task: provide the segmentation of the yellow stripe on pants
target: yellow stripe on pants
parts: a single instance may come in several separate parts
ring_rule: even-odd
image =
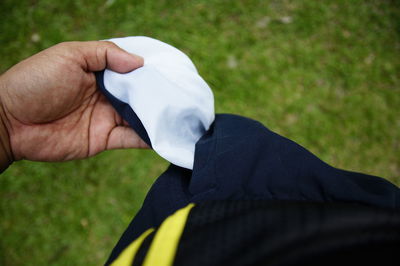
[[[126,248],[123,251],[118,257],[111,265],[114,266],[122,266],[131,265],[137,252],[140,247],[142,243],[149,234],[155,230],[151,228],[147,230],[139,237]]]
[[[144,266],[166,266],[172,265],[175,257],[177,247],[185,226],[188,215],[190,211],[195,205],[192,203],[183,208],[179,210],[169,217],[163,222],[158,230],[155,235],[151,245],[144,261]]]

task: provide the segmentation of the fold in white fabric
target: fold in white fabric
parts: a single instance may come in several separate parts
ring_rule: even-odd
[[[128,52],[142,56],[145,62],[143,67],[126,74],[120,74],[107,69],[104,73],[104,88],[119,100],[130,105],[133,110],[141,121],[148,135],[154,150],[161,156],[173,164],[189,169],[193,168],[195,144],[209,128],[215,117],[214,112],[214,99],[211,89],[198,73],[192,61],[181,51],[163,42],[147,37],[128,37],[109,40]]]

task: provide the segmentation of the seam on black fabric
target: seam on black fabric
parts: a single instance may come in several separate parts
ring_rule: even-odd
[[[213,190],[217,190],[220,184],[220,180],[218,180],[217,171],[217,163],[216,164],[215,162],[213,169],[212,168],[213,176],[214,186],[212,190]],[[218,153],[218,148],[219,140],[221,136],[221,134],[219,130],[216,130],[216,127],[214,127],[214,134],[216,135],[214,147],[213,146],[214,150],[215,157]],[[210,189],[206,192],[211,191],[211,189]],[[216,162],[218,161],[216,159],[218,158],[215,158]]]
[[[193,202],[197,203],[202,201],[202,198],[207,198],[206,194],[219,194],[215,192],[218,191],[218,188],[216,187],[213,188],[209,189],[201,193],[195,195],[189,200],[192,202]]]
[[[214,166],[212,170],[213,175],[211,179],[210,180],[210,187],[204,191],[201,192],[194,195],[190,189],[189,190],[190,194],[191,192],[192,198],[191,196],[191,201],[195,202],[196,200],[195,199],[202,196],[203,195],[211,192],[216,190],[218,186],[217,187],[216,174],[216,170]],[[213,151],[212,154],[216,154],[218,137],[217,132],[215,128],[215,120],[211,125],[209,130],[211,130],[211,126],[213,133],[217,135],[216,136],[214,141],[210,140],[213,146],[212,145],[211,151]],[[201,173],[204,168],[206,168],[213,156],[210,156],[210,152],[208,152],[207,155],[206,161],[203,165],[203,169],[199,169],[200,173]],[[191,177],[191,183],[193,179],[193,172],[198,169],[193,168],[192,174]],[[197,178],[203,178],[198,174],[196,174]],[[195,155],[194,159],[196,160],[196,149],[195,151]],[[189,189],[190,188],[190,182],[189,184]],[[205,136],[207,133],[206,131]],[[197,142],[196,145],[197,147]]]

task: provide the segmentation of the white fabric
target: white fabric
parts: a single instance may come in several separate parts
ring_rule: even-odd
[[[144,60],[144,66],[127,74],[120,74],[107,69],[104,73],[104,86],[109,92],[121,101],[129,104],[141,121],[145,128],[152,144],[153,149],[161,156],[173,164],[190,169],[193,168],[195,144],[206,131],[214,120],[214,101],[212,92],[206,82],[201,78],[191,60],[181,51],[163,42],[147,37],[127,37],[110,40],[126,51],[142,56]]]

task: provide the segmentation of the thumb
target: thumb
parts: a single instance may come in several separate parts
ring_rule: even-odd
[[[110,133],[107,141],[107,145],[106,150],[116,149],[139,148],[149,148],[149,147],[139,136],[134,130],[129,127],[125,126],[116,126],[118,127],[113,128]]]
[[[77,42],[78,47],[77,47],[84,61],[84,66],[86,71],[91,71],[91,72],[103,70],[103,69],[107,68],[120,73],[124,73],[132,71],[142,66],[143,66],[144,62],[143,58],[137,55],[132,54],[122,49],[115,44],[111,42],[107,41],[89,41],[87,42]]]

